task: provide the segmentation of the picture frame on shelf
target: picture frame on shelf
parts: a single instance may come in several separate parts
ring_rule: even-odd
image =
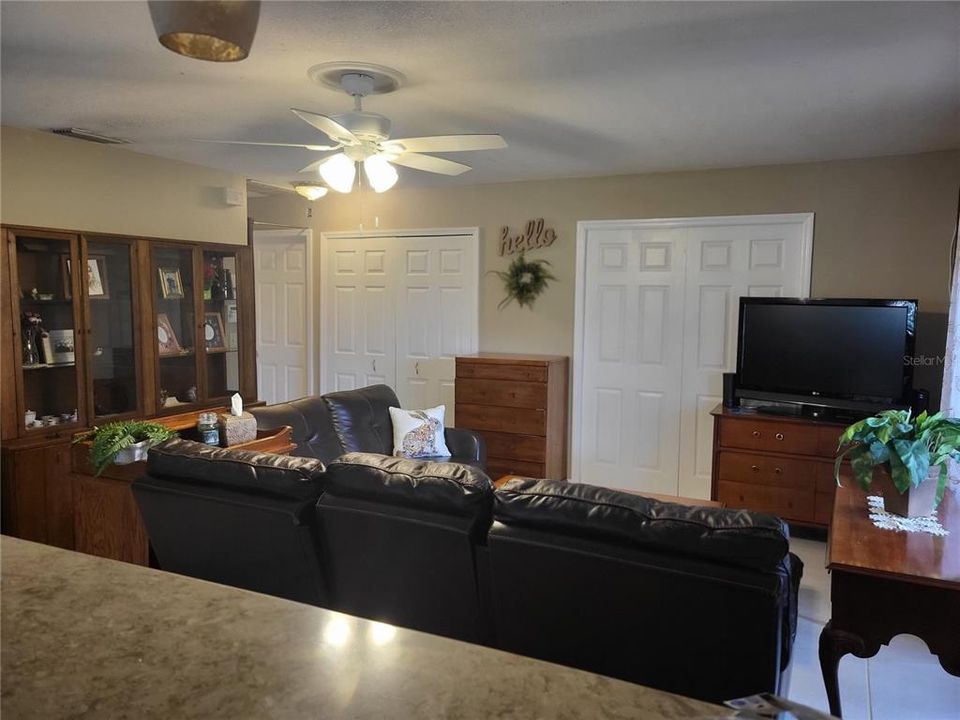
[[[87,294],[90,299],[109,299],[109,291],[106,256],[102,255],[92,255],[87,257]],[[61,259],[64,288],[64,295],[66,299],[72,299],[71,276],[71,258],[64,254]]]
[[[161,356],[169,356],[182,354],[183,350],[177,338],[176,334],[166,313],[158,313],[157,318],[157,329],[158,351]]]
[[[48,365],[54,363],[53,346],[49,332],[45,332],[40,335],[39,339],[41,362]]]
[[[181,299],[185,297],[180,270],[178,267],[160,267],[158,269],[161,294],[164,299]]]
[[[204,336],[205,346],[208,351],[226,350],[225,335],[223,320],[220,312],[206,312],[204,318]]]
[[[49,339],[52,351],[51,356],[52,359],[46,362],[56,365],[75,363],[75,346],[74,333],[73,329],[48,330]]]

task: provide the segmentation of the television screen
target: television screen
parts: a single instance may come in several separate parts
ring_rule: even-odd
[[[741,303],[738,363],[739,387],[761,391],[840,398],[859,398],[882,401],[902,399],[911,374],[904,357],[911,354],[916,308],[916,301],[794,300],[784,299],[744,298]]]

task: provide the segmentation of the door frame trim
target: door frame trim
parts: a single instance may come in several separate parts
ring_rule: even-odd
[[[305,241],[306,261],[305,271],[306,279],[306,303],[305,314],[307,346],[307,396],[315,394],[319,372],[318,365],[315,361],[319,349],[315,342],[315,329],[314,308],[316,304],[316,285],[314,272],[315,254],[313,238],[313,229],[291,227],[284,229],[261,230],[253,229],[252,248],[254,256],[254,262],[256,266],[256,248],[260,239],[270,243],[278,243],[283,239],[291,236],[302,235]],[[256,360],[259,366],[259,355]]]
[[[800,213],[764,214],[643,219],[589,220],[577,221],[575,273],[574,344],[571,370],[573,390],[571,422],[571,441],[570,476],[575,481],[580,481],[581,471],[582,407],[584,340],[584,328],[587,234],[592,229],[681,228],[779,223],[800,221],[802,225],[801,256],[801,285],[803,297],[809,297],[811,291],[813,239],[815,212]]]
[[[332,345],[328,342],[332,331],[326,309],[323,305],[328,257],[329,241],[337,239],[388,237],[396,238],[458,236],[470,238],[471,253],[477,275],[474,285],[473,302],[475,310],[470,319],[469,329],[473,340],[473,346],[479,350],[479,330],[481,291],[480,275],[481,271],[480,227],[467,227],[404,229],[378,229],[370,231],[340,231],[320,233],[319,282],[318,286],[320,314],[320,344],[317,351],[319,388],[321,393],[330,391],[325,385],[324,358],[323,349]]]

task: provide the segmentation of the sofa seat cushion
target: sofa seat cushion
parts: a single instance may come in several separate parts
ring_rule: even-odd
[[[484,472],[475,467],[451,462],[433,462],[422,459],[409,459],[369,453],[349,453],[339,458],[327,467],[326,491],[335,496],[355,498],[470,517],[489,515],[493,493],[493,484]]]
[[[516,479],[496,491],[494,499],[494,519],[504,524],[535,528],[677,553],[765,571],[775,571],[788,553],[789,536],[786,524],[775,516],[750,511],[689,506],[659,501],[634,494],[592,485],[546,480]]]
[[[150,449],[147,462],[147,473],[154,477],[184,480],[226,488],[301,500],[319,497],[324,487],[324,464],[316,459],[215,447],[187,440],[174,439]]]

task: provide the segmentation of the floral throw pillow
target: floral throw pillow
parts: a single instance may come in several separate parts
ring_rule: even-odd
[[[427,410],[405,410],[393,407],[389,408],[393,429],[394,455],[409,458],[440,456],[450,456],[444,437],[444,422],[445,406],[441,405]]]

